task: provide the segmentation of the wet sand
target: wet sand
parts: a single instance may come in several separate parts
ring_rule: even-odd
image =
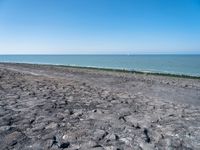
[[[67,149],[73,150],[77,149],[82,150],[94,149],[95,150],[118,150],[149,149],[200,149],[200,79],[194,79],[140,74],[136,74],[89,69],[85,69],[46,65],[17,64],[0,63],[0,149],[39,150],[48,149],[52,150]]]

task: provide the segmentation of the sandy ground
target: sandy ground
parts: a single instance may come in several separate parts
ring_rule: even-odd
[[[149,75],[135,74],[114,72],[86,69],[59,67],[44,65],[10,64],[0,63],[0,149],[5,150],[11,149],[20,150],[41,150],[45,149],[55,150],[59,149],[82,150],[86,150],[90,149],[97,150],[109,150],[158,149],[162,150],[169,149],[200,149],[200,80]]]

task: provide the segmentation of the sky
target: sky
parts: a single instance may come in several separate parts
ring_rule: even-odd
[[[200,0],[0,0],[0,54],[169,54],[200,54]]]

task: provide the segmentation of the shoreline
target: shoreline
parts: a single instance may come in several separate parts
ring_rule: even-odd
[[[72,150],[76,149],[81,150],[89,149],[94,150],[109,150],[124,149],[129,150],[136,149],[140,150],[167,149],[191,149],[198,150],[200,147],[199,143],[200,137],[200,91],[200,80],[185,78],[139,74],[140,73],[129,73],[122,71],[114,71],[94,69],[49,65],[0,63],[0,148],[5,149],[36,150],[34,149],[62,150],[60,149]]]
[[[148,75],[161,76],[172,77],[181,78],[194,79],[198,79],[199,81],[200,77],[200,76],[191,75],[174,73],[166,73],[168,72],[164,73],[160,72],[142,71],[132,70],[124,69],[110,68],[87,66],[70,65],[59,64],[43,63],[39,63],[19,62],[20,63],[16,62],[0,62],[0,64],[17,64],[21,65],[20,64],[24,65],[28,64],[33,65],[37,65],[52,66],[63,67],[70,68],[85,69],[100,70],[104,71],[119,72],[133,74],[139,74]]]

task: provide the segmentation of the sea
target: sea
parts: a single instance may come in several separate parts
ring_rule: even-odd
[[[165,73],[181,75],[200,76],[200,55],[0,55],[0,62],[24,63],[39,64],[45,64],[62,65],[71,66],[92,67],[101,68],[120,69],[134,71],[150,72],[157,73]]]

